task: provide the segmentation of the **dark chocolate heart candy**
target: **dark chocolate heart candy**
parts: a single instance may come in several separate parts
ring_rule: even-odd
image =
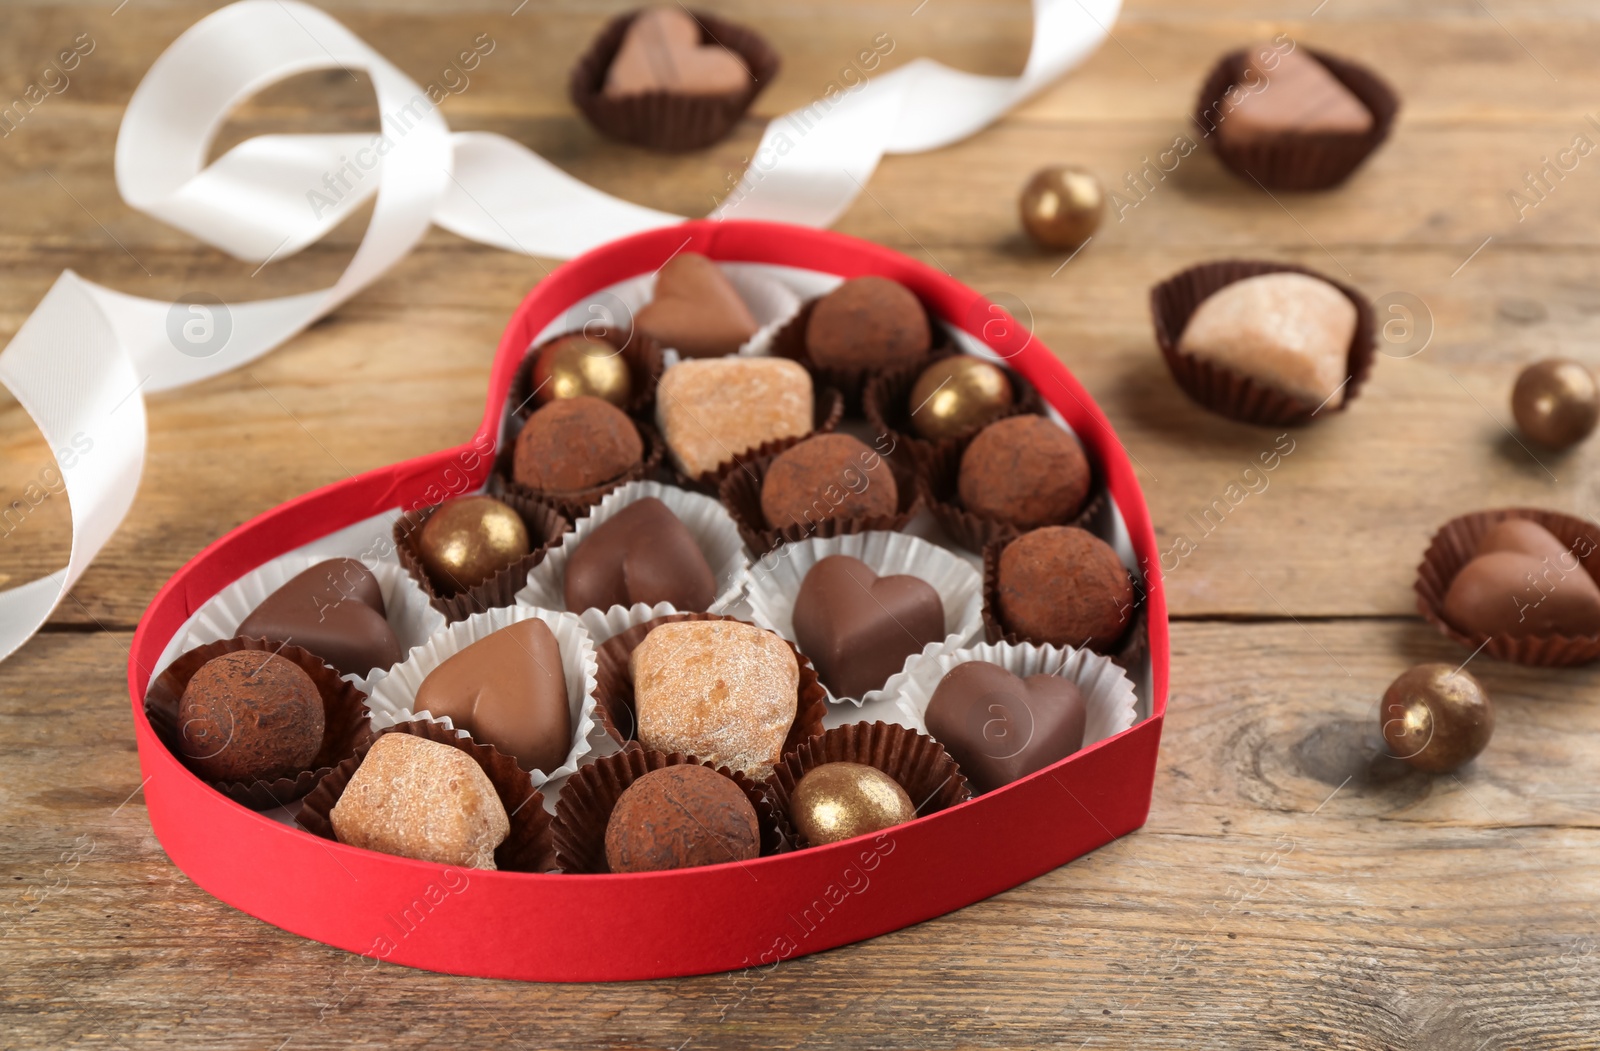
[[[489,744],[514,757],[524,769],[550,772],[562,764],[571,748],[572,723],[559,644],[550,628],[542,620],[529,618],[492,633],[447,658],[424,678],[413,703],[413,712],[427,711],[436,718],[448,716],[456,727],[468,731],[476,742]]]
[[[378,581],[361,561],[347,557],[322,561],[300,573],[272,593],[239,626],[237,635],[289,643],[305,648],[345,674],[365,675],[376,668],[388,669],[402,658],[399,642],[385,615],[385,607]]]
[[[798,647],[813,663],[821,680],[836,696],[857,698],[883,685],[889,677],[900,671],[906,658],[945,636],[945,613],[938,593],[929,583],[910,575],[879,576],[868,564],[852,556],[836,555],[819,560],[807,573],[797,594],[793,614],[793,627]]]
[[[566,570],[564,592],[567,608],[574,611],[667,602],[680,611],[705,612],[716,596],[716,577],[692,534],[662,501],[649,496],[628,506],[590,533],[572,554]]]
[[[685,357],[714,357],[735,353],[741,345],[755,335],[758,327],[746,304],[716,264],[703,255],[683,251],[662,267],[658,273],[652,301],[639,310],[635,318],[636,327]]]
[[[952,669],[939,682],[924,716],[929,733],[944,746],[979,792],[988,792],[1043,768],[1077,751],[1082,746],[1086,721],[1086,704],[1075,683],[1058,676],[1041,674],[1022,679],[997,664],[971,660]]]

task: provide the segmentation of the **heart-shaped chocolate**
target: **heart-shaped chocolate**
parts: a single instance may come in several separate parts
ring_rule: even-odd
[[[1068,756],[1082,747],[1087,715],[1084,698],[1074,682],[1057,676],[1041,674],[1022,679],[1000,666],[986,661],[969,661],[952,668],[940,681],[926,710],[925,721],[929,733],[948,750],[962,771],[980,792],[992,791]]]
[[[516,758],[523,769],[549,772],[562,765],[571,747],[572,723],[559,644],[549,626],[539,619],[528,619],[491,633],[447,658],[426,676],[416,694],[412,710],[451,719],[456,727],[468,731],[477,742],[489,744]]]
[[[295,644],[318,656],[344,674],[364,675],[376,668],[388,669],[402,657],[399,641],[387,619],[379,582],[363,563],[350,557],[322,561],[298,574],[272,593],[238,626],[237,635]]]
[[[1460,570],[1450,584],[1443,603],[1444,618],[1466,633],[1518,637],[1557,635],[1588,636],[1600,634],[1600,587],[1580,562],[1576,552],[1566,547],[1557,537],[1533,520],[1511,518],[1496,524],[1480,539],[1476,556]]]
[[[704,44],[700,25],[685,9],[661,6],[641,11],[632,21],[608,70],[602,94],[611,97],[624,97],[658,91],[690,96],[713,96],[742,92],[753,78],[742,60],[734,53],[716,43]]]
[[[945,613],[938,592],[929,583],[911,575],[879,576],[866,562],[850,556],[835,555],[819,560],[804,576],[793,610],[793,628],[798,647],[811,660],[821,681],[838,697],[858,698],[882,686],[889,677],[900,671],[906,658],[945,636]]]
[[[715,263],[701,254],[684,252],[673,257],[658,271],[653,298],[635,315],[635,327],[685,357],[714,357],[735,353],[759,328],[746,304]]]
[[[649,496],[630,505],[599,526],[574,551],[567,565],[564,588],[567,609],[577,612],[592,608],[605,610],[617,605],[670,603],[679,611],[705,612],[716,596],[716,577],[692,534],[663,501]]]

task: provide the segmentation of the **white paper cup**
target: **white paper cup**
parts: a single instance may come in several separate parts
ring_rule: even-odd
[[[630,628],[662,616],[678,612],[670,603],[663,602],[652,606],[641,603],[628,607],[617,605],[607,610],[589,609],[579,615],[579,620],[589,634],[597,649],[611,638]]]
[[[276,590],[300,573],[334,556],[288,554],[266,563],[219,591],[189,618],[165,650],[159,667],[163,668],[181,654],[205,644],[235,637],[242,622]],[[421,644],[445,626],[445,617],[430,605],[427,596],[396,561],[363,562],[378,581],[385,605],[385,615],[397,638],[402,654]],[[351,674],[341,676],[370,694],[372,684],[384,674],[382,669],[364,676]]]
[[[840,536],[808,539],[780,546],[750,566],[747,598],[754,622],[799,645],[793,627],[793,608],[804,578],[814,565],[828,556],[841,555],[856,557],[870,566],[879,575],[909,575],[927,582],[938,592],[945,615],[945,638],[927,645],[923,653],[936,647],[955,649],[979,637],[982,631],[982,575],[962,557],[919,538],[898,532],[874,531]],[[829,702],[847,700],[858,706],[887,696],[881,687],[858,698],[837,698],[829,691]]]
[[[412,707],[420,686],[429,673],[456,653],[499,630],[529,619],[541,619],[551,628],[560,650],[573,728],[572,742],[564,762],[554,770],[529,772],[535,787],[541,789],[549,782],[571,775],[591,749],[591,738],[604,735],[595,712],[597,665],[593,643],[575,614],[517,605],[487,610],[451,625],[408,653],[405,659],[375,682],[367,703],[375,731],[415,718],[446,721],[425,710],[418,712]]]
[[[995,663],[1021,678],[1039,674],[1058,676],[1072,681],[1082,693],[1086,709],[1084,748],[1130,728],[1136,720],[1137,697],[1134,685],[1117,663],[1091,650],[1035,644],[987,643],[963,648],[931,647],[908,661],[906,667],[886,684],[885,692],[893,696],[895,721],[927,734],[925,713],[935,691],[946,674],[957,665],[975,660]]]
[[[573,552],[600,526],[633,503],[651,496],[661,500],[688,530],[710,566],[716,579],[716,595],[709,612],[724,612],[743,597],[748,571],[747,554],[736,523],[717,499],[662,483],[640,480],[623,485],[606,496],[562,538],[528,574],[528,583],[515,595],[519,604],[553,610],[567,610],[564,592],[566,569]],[[667,608],[666,612],[692,612]]]

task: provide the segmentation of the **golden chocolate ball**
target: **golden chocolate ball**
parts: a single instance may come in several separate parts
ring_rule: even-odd
[[[1512,395],[1512,409],[1519,427],[1527,437],[1539,444],[1555,450],[1565,449],[1588,437],[1600,421],[1600,390],[1592,373],[1580,363],[1569,359],[1553,358],[1539,361],[1525,368],[1518,376]]]
[[[463,497],[445,502],[423,523],[418,541],[418,554],[429,576],[440,589],[452,592],[464,590],[492,577],[504,567],[528,554],[531,549],[528,534],[521,517],[503,502],[485,495]]]
[[[531,378],[536,400],[541,405],[553,400],[586,396],[598,397],[620,408],[625,407],[632,390],[632,380],[627,363],[618,349],[607,342],[580,335],[569,335],[556,340],[540,349],[533,366]]]
[[[1022,225],[1032,239],[1044,248],[1074,250],[1088,240],[1098,227],[1105,209],[1105,197],[1099,180],[1087,170],[1071,166],[1045,168],[1034,175],[1023,191],[1019,203]]]
[[[790,798],[790,814],[800,835],[807,845],[819,846],[878,831],[910,821],[916,816],[912,802],[902,787],[892,777],[875,767],[849,762],[833,762],[818,766],[801,778]]]
[[[959,355],[935,362],[922,372],[912,388],[908,401],[913,429],[922,437],[931,440],[954,438],[976,431],[1001,416],[1012,405],[1012,390],[1009,380],[999,367],[975,357]]]
[[[1471,675],[1442,662],[1416,665],[1399,676],[1386,690],[1378,718],[1391,755],[1425,772],[1440,773],[1456,770],[1482,752],[1492,736],[1494,721],[1492,702],[1481,684]]]

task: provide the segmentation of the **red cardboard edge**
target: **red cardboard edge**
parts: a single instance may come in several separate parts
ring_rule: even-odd
[[[909,926],[1014,887],[1139,827],[1147,818],[1168,688],[1168,623],[1154,530],[1131,464],[1098,406],[1053,353],[977,293],[952,278],[886,248],[832,232],[768,223],[699,220],[618,240],[559,267],[524,299],[504,331],[491,374],[484,420],[470,443],[333,484],[273,509],[218,539],[177,572],[153,599],[135,634],[129,664],[131,705],[151,826],[173,862],[213,896],[280,928],[372,958],[461,975],[550,981],[645,979],[765,966]],[[723,261],[765,263],[850,276],[878,273],[908,285],[939,315],[988,343],[1041,391],[1098,459],[1146,577],[1152,673],[1149,719],[1018,782],[883,834],[750,862],[647,874],[576,876],[457,870],[328,842],[250,811],[205,786],[159,743],[143,712],[144,689],[165,645],[198,606],[228,583],[271,558],[391,507],[429,501],[425,493],[456,471],[480,486],[491,470],[494,446],[512,377],[533,337],[574,301],[655,267],[682,249]],[[1005,338],[994,339],[994,321],[1002,320]]]

